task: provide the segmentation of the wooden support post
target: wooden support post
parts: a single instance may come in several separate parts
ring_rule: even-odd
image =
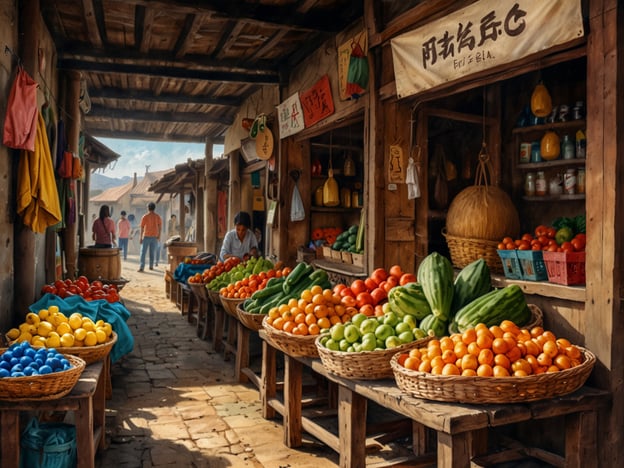
[[[302,407],[301,403],[302,397],[302,372],[303,364],[299,361],[285,354],[284,387],[284,405],[285,409],[284,420],[284,444],[289,447],[299,447],[302,443]]]
[[[339,386],[338,422],[339,426],[339,441],[340,447],[339,451],[340,457],[339,466],[343,468],[356,467],[362,467],[366,466],[366,425],[367,399],[343,386]]]
[[[261,394],[262,414],[263,418],[267,419],[271,419],[275,417],[275,409],[269,404],[269,400],[276,397],[277,390],[276,377],[277,379],[276,364],[276,349],[264,340],[262,342],[262,354],[261,387],[260,396]]]

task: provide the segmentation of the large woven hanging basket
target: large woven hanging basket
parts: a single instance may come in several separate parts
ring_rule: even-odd
[[[484,144],[479,155],[479,161],[474,185],[466,188],[457,195],[451,203],[447,214],[446,229],[443,234],[447,240],[452,262],[455,267],[462,268],[479,258],[484,258],[492,272],[503,273],[502,264],[497,252],[497,245],[504,236],[517,237],[520,229],[520,224],[518,212],[511,199],[504,190],[489,183],[490,163]]]

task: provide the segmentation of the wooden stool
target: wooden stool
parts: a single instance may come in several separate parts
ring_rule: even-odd
[[[106,449],[105,428],[105,387],[104,362],[97,362],[87,366],[82,373],[79,380],[69,394],[59,399],[45,400],[0,401],[0,428],[2,432],[1,443],[1,460],[0,467],[5,468],[19,467],[20,451],[20,412],[47,411],[73,411],[75,415],[75,421],[77,440],[77,468],[94,468],[96,450]]]

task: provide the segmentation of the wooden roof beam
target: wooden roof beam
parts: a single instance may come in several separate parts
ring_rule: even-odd
[[[223,125],[231,125],[233,122],[233,118],[227,118],[216,116],[212,113],[180,112],[163,112],[141,111],[129,109],[111,108],[102,106],[92,105],[90,112],[86,115],[86,119],[93,118],[123,120],[154,121],[159,122],[194,123],[199,123],[204,124],[211,123],[215,123]]]
[[[82,0],[84,17],[90,41],[93,47],[100,48],[103,46],[103,40],[105,41],[107,37],[106,34],[106,29],[104,24],[102,4],[101,5],[101,0]]]
[[[276,72],[267,73],[237,72],[231,72],[223,70],[205,70],[191,69],[179,67],[152,66],[112,63],[93,62],[86,60],[59,59],[58,69],[75,70],[88,72],[109,74],[113,73],[141,75],[155,77],[180,79],[219,82],[240,83],[252,83],[260,85],[275,85],[279,84],[279,74]]]
[[[135,8],[135,43],[138,47],[138,50],[143,54],[149,53],[149,45],[151,41],[152,33],[152,28],[154,21],[155,13],[155,9],[137,5]]]
[[[173,50],[174,56],[179,59],[185,56],[190,47],[193,43],[197,32],[201,27],[203,23],[203,17],[193,14],[187,14],[185,20],[184,24]]]
[[[89,125],[88,119],[86,122],[86,128],[94,137],[109,138],[118,138],[151,141],[164,141],[175,142],[198,143],[205,143],[208,138],[215,144],[224,144],[224,136],[202,135],[187,135],[176,132],[175,134],[163,133],[156,134],[151,132],[131,131],[120,131],[99,129]]]
[[[237,97],[219,97],[200,95],[195,96],[174,94],[155,94],[150,91],[141,91],[117,88],[108,87],[99,89],[100,88],[89,89],[89,95],[91,99],[107,99],[126,100],[130,99],[135,100],[154,103],[177,104],[212,105],[235,108],[239,107],[243,100]]]

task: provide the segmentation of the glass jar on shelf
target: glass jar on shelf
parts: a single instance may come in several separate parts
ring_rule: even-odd
[[[535,179],[535,174],[531,172],[530,172],[525,175],[525,177],[524,192],[526,196],[535,196],[536,192]]]
[[[535,181],[535,195],[538,196],[545,196],[547,193],[547,185],[545,175],[546,174],[542,171],[538,171],[537,174]]]

